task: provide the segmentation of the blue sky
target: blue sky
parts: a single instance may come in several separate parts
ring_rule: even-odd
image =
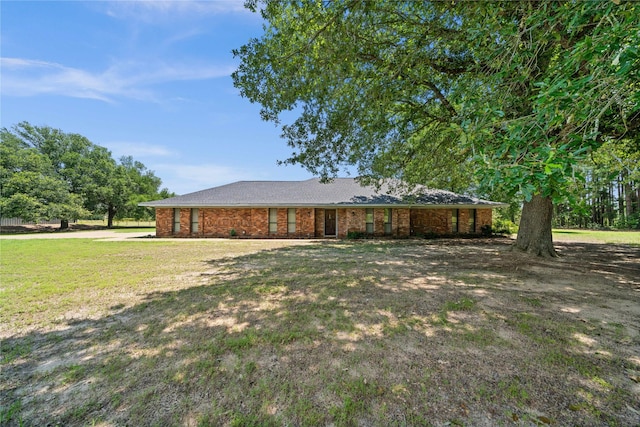
[[[230,76],[239,63],[230,52],[254,37],[261,37],[263,23],[260,16],[243,8],[243,0],[98,2],[94,1],[4,1],[0,3],[1,29],[0,123],[2,127],[10,127],[22,121],[84,135],[94,143],[109,148],[115,158],[129,154],[142,162],[160,178],[169,190],[182,194],[239,180],[295,180],[311,178],[310,174],[299,166],[277,166],[276,161],[288,158],[290,151],[274,124],[261,121],[258,106],[239,96]]]

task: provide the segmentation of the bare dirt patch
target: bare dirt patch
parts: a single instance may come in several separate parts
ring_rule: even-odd
[[[634,246],[558,243],[560,259],[538,259],[510,250],[508,239],[358,242],[322,242],[234,256],[231,252],[209,260],[197,270],[181,276],[179,283],[159,283],[132,306],[127,300],[99,319],[78,319],[48,331],[17,331],[2,343],[2,423],[9,425],[89,425],[385,425],[530,425],[637,426],[640,418],[640,249]]]

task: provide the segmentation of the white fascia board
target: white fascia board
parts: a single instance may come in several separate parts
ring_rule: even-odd
[[[241,208],[249,209],[250,208],[313,208],[336,209],[373,208],[403,208],[426,209],[490,209],[506,207],[510,205],[503,203],[497,203],[488,205],[480,204],[462,204],[440,205],[401,204],[373,204],[369,205],[363,204],[266,204],[254,205],[238,204],[214,205],[195,203],[169,204],[156,204],[152,202],[142,202],[137,206],[160,208]]]

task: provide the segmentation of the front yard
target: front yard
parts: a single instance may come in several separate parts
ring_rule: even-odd
[[[639,246],[572,242],[556,244],[563,257],[556,260],[533,259],[509,250],[509,239],[336,242],[246,241],[242,240],[101,242],[79,239],[54,240],[2,240],[0,310],[2,353],[0,392],[0,425],[372,425],[583,425],[637,426],[640,415],[640,250]]]

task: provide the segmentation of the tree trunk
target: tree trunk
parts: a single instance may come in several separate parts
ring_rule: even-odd
[[[113,220],[116,213],[116,209],[112,206],[110,206],[109,205],[107,215],[108,213],[108,221],[107,226],[109,229],[113,228]]]
[[[60,225],[60,230],[64,230],[69,228],[69,221],[67,220],[61,220]]]
[[[552,238],[552,224],[553,204],[550,197],[544,197],[540,195],[534,195],[530,201],[525,201],[523,207],[519,228],[515,245],[516,248],[527,252],[537,256],[550,257],[556,257],[557,255],[554,248]]]
[[[624,185],[625,215],[627,219],[630,218],[633,213],[633,197],[632,188],[630,184],[629,183],[625,183]]]
[[[624,172],[621,172],[617,178],[617,201],[618,205],[617,208],[617,213],[616,217],[625,222],[626,215],[624,209],[624,190],[623,186],[624,176]]]

